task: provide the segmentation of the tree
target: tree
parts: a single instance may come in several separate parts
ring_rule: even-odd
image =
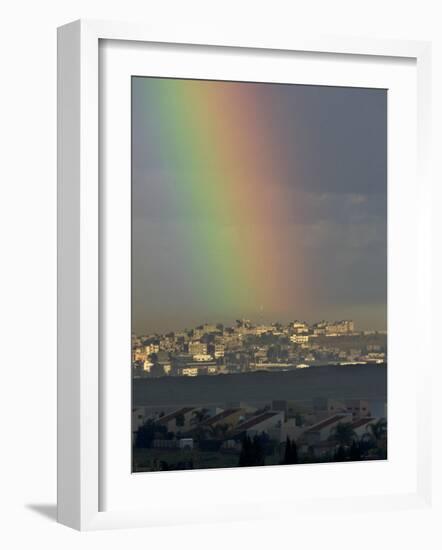
[[[355,461],[361,460],[362,458],[361,447],[359,443],[355,440],[353,440],[353,441],[350,448],[349,455],[350,460]]]
[[[270,362],[274,362],[278,360],[279,354],[279,346],[273,345],[271,346],[269,346],[267,353],[267,358]]]
[[[242,441],[242,447],[240,455],[238,464],[240,467],[253,466],[260,466],[265,464],[264,452],[261,444],[259,439],[255,434],[253,440],[247,435],[245,435]]]
[[[191,423],[195,425],[196,425],[200,424],[204,422],[210,417],[208,409],[204,408],[201,409],[193,411],[192,415],[193,417]]]
[[[386,458],[387,454],[387,422],[385,418],[381,418],[376,422],[372,423],[367,426],[367,432],[363,435],[361,439],[364,446],[372,457],[382,459]]]
[[[251,440],[249,436],[245,435],[242,441],[242,445],[238,465],[241,467],[250,466],[252,461],[252,444]]]
[[[135,447],[140,448],[150,448],[152,443],[153,439],[159,438],[163,439],[167,438],[167,428],[154,422],[152,419],[148,419],[142,426],[140,426],[136,434],[135,443]]]
[[[209,426],[205,425],[205,421],[209,419],[210,417],[208,409],[202,408],[203,409],[193,411],[192,416],[191,424],[196,427],[193,430],[194,436],[197,441],[200,441],[206,438],[207,433],[209,429]]]
[[[349,446],[356,437],[356,435],[350,423],[349,422],[343,423],[340,422],[336,425],[331,434],[330,439],[334,440],[337,444],[343,447]]]
[[[297,448],[295,441],[293,441],[287,436],[286,440],[285,447],[284,457],[281,463],[282,464],[296,464],[299,462]]]
[[[387,438],[387,422],[385,418],[380,418],[376,423],[369,424],[368,429],[374,440],[378,443]]]
[[[155,362],[151,368],[150,371],[150,375],[153,377],[160,377],[165,375],[165,370],[163,366],[157,362]]]
[[[211,436],[215,439],[223,439],[226,435],[230,428],[228,424],[217,424],[215,425],[209,427],[209,428]]]
[[[185,423],[185,418],[183,413],[181,413],[177,415],[175,419],[176,425],[178,427],[183,427]]]
[[[304,422],[304,417],[298,412],[296,412],[295,415],[295,423],[297,427],[299,427],[303,426]]]
[[[347,460],[347,455],[345,449],[342,445],[341,446],[340,444],[335,453],[334,458],[335,461],[343,461]]]

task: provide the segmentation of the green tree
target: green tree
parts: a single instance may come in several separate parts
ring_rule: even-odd
[[[162,365],[157,362],[156,361],[152,367],[151,367],[150,371],[150,375],[153,377],[160,377],[165,375],[165,371],[163,365]]]
[[[210,426],[209,428],[211,436],[215,439],[224,439],[226,435],[230,428],[228,424],[217,424],[213,426]]]
[[[210,418],[209,411],[205,408],[201,408],[203,409],[199,409],[192,412],[192,418],[191,422],[194,426],[195,425],[201,424]]]
[[[135,443],[135,447],[140,448],[150,448],[153,440],[156,439],[163,439],[167,438],[167,428],[154,422],[152,419],[148,419],[142,426],[140,426],[136,434]]]
[[[333,430],[331,434],[330,439],[334,441],[339,445],[343,447],[346,447],[350,445],[355,438],[356,440],[356,435],[352,427],[350,422],[344,422],[346,423],[339,422]]]
[[[385,418],[381,418],[376,422],[372,423],[367,426],[367,432],[362,436],[361,441],[371,457],[376,458],[383,459],[387,457],[387,422]]]
[[[185,418],[184,414],[181,413],[177,415],[175,419],[176,425],[178,427],[183,427],[185,423]]]

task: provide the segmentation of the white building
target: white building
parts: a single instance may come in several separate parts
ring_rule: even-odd
[[[331,323],[327,323],[325,327],[325,334],[328,336],[336,336],[341,335],[350,334],[354,332],[354,322],[350,320],[341,320],[343,321],[338,321]]]
[[[146,359],[143,364],[143,370],[148,373],[150,373],[152,366],[153,368],[154,362],[153,364],[150,360]]]
[[[207,344],[203,343],[199,341],[191,341],[193,342],[189,342],[189,354],[193,356],[199,355],[203,355],[207,354]]]
[[[159,344],[155,344],[154,343],[147,345],[145,348],[146,354],[149,355],[153,353],[158,353],[159,351]]]
[[[188,376],[193,377],[198,376],[198,367],[186,367],[181,370],[182,377],[183,376]]]
[[[296,344],[307,344],[309,340],[309,336],[304,334],[295,334],[291,336],[290,337],[290,341]]]
[[[304,322],[298,321],[294,321],[291,325],[292,331],[293,329],[296,334],[300,334],[309,332],[309,326]]]
[[[213,359],[211,355],[207,354],[195,354],[197,355],[193,355],[193,359],[198,362],[209,361],[210,361]]]

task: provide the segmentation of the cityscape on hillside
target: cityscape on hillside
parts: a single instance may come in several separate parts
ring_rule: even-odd
[[[381,364],[387,362],[387,332],[369,331],[357,331],[352,320],[322,321],[310,325],[302,321],[294,321],[286,325],[276,322],[269,325],[255,324],[248,320],[242,319],[235,322],[234,326],[225,326],[219,323],[206,324],[176,332],[139,336],[132,336],[132,368],[134,377],[189,376],[213,375],[264,370],[280,371],[324,365],[352,365],[372,363]]]

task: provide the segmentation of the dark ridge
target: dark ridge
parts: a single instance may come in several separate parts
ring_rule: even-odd
[[[211,376],[185,377],[143,378],[133,380],[133,406],[151,406],[180,407],[188,405],[200,405],[212,403],[229,403],[242,401],[259,402],[277,400],[307,400],[319,397],[342,399],[360,398],[387,401],[387,367],[383,365],[325,366],[282,372],[257,372]]]

